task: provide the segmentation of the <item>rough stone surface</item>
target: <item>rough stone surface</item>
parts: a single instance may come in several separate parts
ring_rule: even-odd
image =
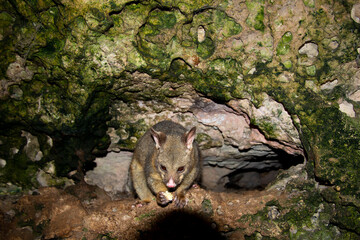
[[[0,159],[0,167],[2,168],[6,166],[6,160],[2,159]]]
[[[360,90],[355,91],[354,93],[350,94],[349,99],[356,102],[360,102]]]
[[[266,94],[263,95],[263,100],[260,107],[256,107],[248,100],[234,100],[229,102],[229,105],[236,109],[241,110],[245,113],[244,114],[254,121],[254,124],[258,125],[267,135],[267,137],[272,137],[278,139],[279,141],[293,145],[294,149],[298,148],[300,151],[300,145],[301,145],[298,132],[294,125],[290,115],[288,114],[283,105],[277,102],[272,99]],[[267,130],[271,130],[271,132],[266,132]]]
[[[350,117],[355,117],[356,113],[355,113],[353,105],[345,100],[343,101],[339,104],[339,107],[340,111],[344,113]]]
[[[325,83],[322,85],[320,87],[321,90],[331,90],[338,85],[338,80],[335,79],[335,80]]]
[[[42,151],[40,150],[40,146],[37,137],[32,135],[31,133],[24,131],[22,133],[23,138],[24,137],[25,137],[27,142],[24,148],[26,154],[31,161],[39,161],[42,159],[43,155]]]
[[[308,43],[304,44],[299,50],[299,53],[302,54],[308,55],[307,56],[307,57],[312,58],[317,57],[319,53],[318,51],[318,47],[317,44],[313,43]]]
[[[351,12],[351,17],[356,23],[360,24],[360,5],[358,2],[356,5],[355,3],[352,7]]]
[[[26,60],[23,58],[17,55],[16,56],[16,61],[10,64],[9,64],[8,68],[6,72],[7,76],[15,83],[17,83],[21,81],[22,80],[31,80],[33,76],[34,73],[26,66]]]
[[[175,104],[173,111],[162,111],[159,113],[152,113],[152,101],[139,103],[140,112],[134,112],[130,113],[127,106],[119,107],[113,111],[113,118],[123,121],[123,112],[129,112],[129,120],[135,124],[144,118],[146,126],[142,133],[152,125],[161,120],[168,119],[179,122],[189,129],[192,126],[197,126],[198,140],[203,152],[205,162],[222,162],[221,165],[226,166],[232,169],[242,165],[244,160],[268,155],[272,150],[269,148],[280,149],[286,152],[290,155],[302,154],[301,145],[297,131],[294,126],[291,119],[281,104],[276,103],[267,96],[264,99],[263,106],[258,109],[251,105],[249,101],[231,101],[229,104],[232,108],[214,102],[209,99],[198,97],[196,101],[184,98],[174,98],[172,102]],[[257,129],[251,127],[249,117],[259,122],[260,127],[262,122],[266,126],[270,125],[271,133],[275,135],[279,141],[270,141]],[[135,144],[136,139],[132,140],[126,129],[119,129],[118,132],[123,134],[115,136],[113,130],[111,138],[119,142],[119,139],[128,139]],[[116,142],[111,142],[114,149],[118,148]],[[158,103],[157,108],[161,107]]]
[[[112,152],[108,153],[106,157],[95,159],[96,166],[94,170],[91,170],[86,173],[85,180],[88,184],[97,186],[103,189],[111,195],[114,196],[118,193],[129,192],[128,179],[129,168],[132,156],[131,152],[122,151],[118,153]]]

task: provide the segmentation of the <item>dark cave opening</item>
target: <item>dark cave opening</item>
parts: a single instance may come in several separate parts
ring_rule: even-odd
[[[269,151],[263,154],[259,153],[254,154],[244,155],[240,158],[228,159],[223,159],[222,162],[217,162],[215,165],[213,161],[208,161],[204,160],[204,166],[201,184],[204,188],[215,191],[238,192],[253,190],[263,190],[277,179],[277,177],[281,171],[286,171],[293,166],[305,163],[305,157],[300,154],[290,154],[283,150],[279,149],[269,148]],[[235,161],[242,163],[235,167],[227,167],[226,163],[228,161],[233,163]]]

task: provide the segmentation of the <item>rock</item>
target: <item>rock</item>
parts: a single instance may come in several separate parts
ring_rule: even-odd
[[[283,105],[277,102],[270,98],[267,94],[263,94],[263,101],[260,107],[256,108],[250,101],[246,99],[238,100],[231,100],[229,103],[230,106],[240,112],[246,113],[253,122],[253,124],[257,125],[263,130],[265,134],[271,137],[274,137],[280,141],[291,143],[294,149],[298,149],[301,144],[298,132],[293,123],[291,116],[288,114]],[[264,139],[258,139],[258,142],[266,143],[272,145]],[[255,142],[255,138],[250,141]]]
[[[336,78],[335,80],[328,82],[325,83],[320,86],[320,89],[323,90],[331,90],[338,85],[338,81]]]
[[[340,111],[344,113],[350,117],[355,117],[355,113],[353,105],[345,100],[343,100],[343,101],[339,103],[339,107]]]
[[[40,149],[40,145],[38,140],[36,136],[34,136],[30,133],[25,131],[22,131],[22,135],[20,136],[26,137],[27,141],[26,146],[25,144],[24,150],[28,158],[32,161],[39,161],[43,158],[43,154],[41,150]]]
[[[118,153],[110,152],[105,157],[96,159],[95,162],[97,165],[94,169],[87,172],[85,176],[85,182],[91,185],[96,185],[104,190],[112,196],[115,196],[116,194],[129,191],[127,183],[128,179],[129,168],[132,156],[131,152],[122,151]]]
[[[36,179],[39,184],[39,186],[44,187],[49,186],[48,181],[47,175],[48,176],[43,170],[39,170],[37,174]]]
[[[300,182],[304,181],[308,179],[308,175],[306,171],[304,169],[304,165],[306,164],[298,164],[298,165],[290,167],[288,170],[284,171],[280,171],[277,177],[277,180],[272,183],[267,189],[270,190],[276,189],[277,190],[284,191],[289,182],[296,181]]]
[[[109,128],[107,132],[107,134],[110,138],[111,142],[110,146],[108,147],[108,151],[111,152],[111,151],[114,152],[120,152],[120,148],[117,145],[117,144],[121,138],[120,137],[116,132],[115,128]]]
[[[356,102],[360,102],[360,90],[358,90],[349,95],[349,99]]]
[[[223,168],[218,167],[204,166],[202,170],[201,186],[203,186],[208,189],[210,189],[214,191],[224,191],[225,189],[224,187],[227,182],[228,184],[228,178],[224,178],[224,177],[233,171],[229,169],[222,167]]]
[[[351,10],[351,17],[356,23],[360,24],[360,3],[356,3],[358,4],[354,4]]]
[[[60,187],[67,187],[75,184],[73,180],[66,177],[57,177],[55,173],[55,166],[54,161],[50,161],[52,162],[47,163],[43,169],[39,169],[37,173],[36,174],[36,179],[40,186],[43,187],[53,186]]]
[[[7,76],[14,82],[16,83],[22,80],[31,80],[34,74],[26,65],[25,67],[26,61],[26,60],[21,57],[17,55],[16,56],[16,61],[10,64],[9,64],[8,68],[6,72]]]
[[[293,81],[294,79],[294,74],[289,72],[284,72],[280,74],[279,77],[279,81],[283,83],[288,83]]]
[[[299,54],[304,54],[308,56],[306,57],[313,58],[314,58],[318,56],[319,52],[318,53],[318,48],[317,44],[310,42],[309,43],[305,43],[304,45],[300,47],[299,52]]]
[[[232,45],[232,49],[235,49],[233,50],[238,51],[244,48],[244,42],[240,39],[235,38],[234,40],[233,38]]]
[[[360,70],[358,70],[353,76],[351,80],[352,81],[352,85],[355,87],[360,87]]]
[[[14,86],[11,91],[11,95],[10,98],[17,100],[21,100],[23,95],[23,91],[17,86]]]
[[[311,65],[309,66],[308,66],[305,68],[307,75],[314,77],[316,74],[316,72],[317,70],[315,65]]]
[[[2,159],[0,159],[0,167],[3,168],[6,166],[6,160]]]
[[[237,146],[240,148],[243,148],[247,141],[245,136],[249,136],[251,131],[248,127],[248,123],[244,117],[238,114],[230,108],[223,105],[217,104],[207,99],[202,99],[202,102],[198,102],[197,106],[193,110],[194,115],[198,121],[207,126],[217,127],[221,132],[224,138],[224,140],[232,145]]]
[[[306,80],[305,83],[305,87],[309,88],[310,89],[315,92],[318,92],[319,90],[318,86],[313,82],[315,81],[310,80]]]
[[[339,42],[335,40],[334,40],[330,42],[329,45],[330,49],[335,50],[339,47]]]
[[[8,79],[2,79],[0,82],[0,98],[4,98],[10,94],[12,99],[21,100],[23,94],[22,89],[17,86],[13,88],[12,93],[10,93],[9,87],[15,84],[19,84],[22,80],[26,80],[27,81],[32,79],[34,74],[34,72],[27,67],[26,64],[26,60],[20,56],[16,55],[16,61],[10,64],[9,65],[6,72]]]
[[[268,210],[268,214],[267,214],[269,219],[272,220],[273,220],[277,219],[280,215],[280,213],[278,207],[274,206],[270,206],[266,209]]]
[[[203,26],[199,26],[198,29],[198,42],[200,43],[204,41],[206,37],[206,35],[205,28]]]

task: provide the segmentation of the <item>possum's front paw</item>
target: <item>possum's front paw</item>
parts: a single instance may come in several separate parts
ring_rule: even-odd
[[[185,196],[185,194],[181,193],[177,193],[179,194],[176,194],[174,201],[176,206],[180,208],[182,208],[186,206],[188,201]]]
[[[168,191],[162,192],[161,191],[157,193],[156,199],[158,204],[161,205],[165,205],[167,204],[173,200],[173,195],[169,192]]]

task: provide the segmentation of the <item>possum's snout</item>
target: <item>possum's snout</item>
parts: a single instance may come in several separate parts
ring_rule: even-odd
[[[174,182],[173,178],[170,178],[170,179],[166,184],[167,187],[170,188],[175,188],[176,187],[176,183]]]

